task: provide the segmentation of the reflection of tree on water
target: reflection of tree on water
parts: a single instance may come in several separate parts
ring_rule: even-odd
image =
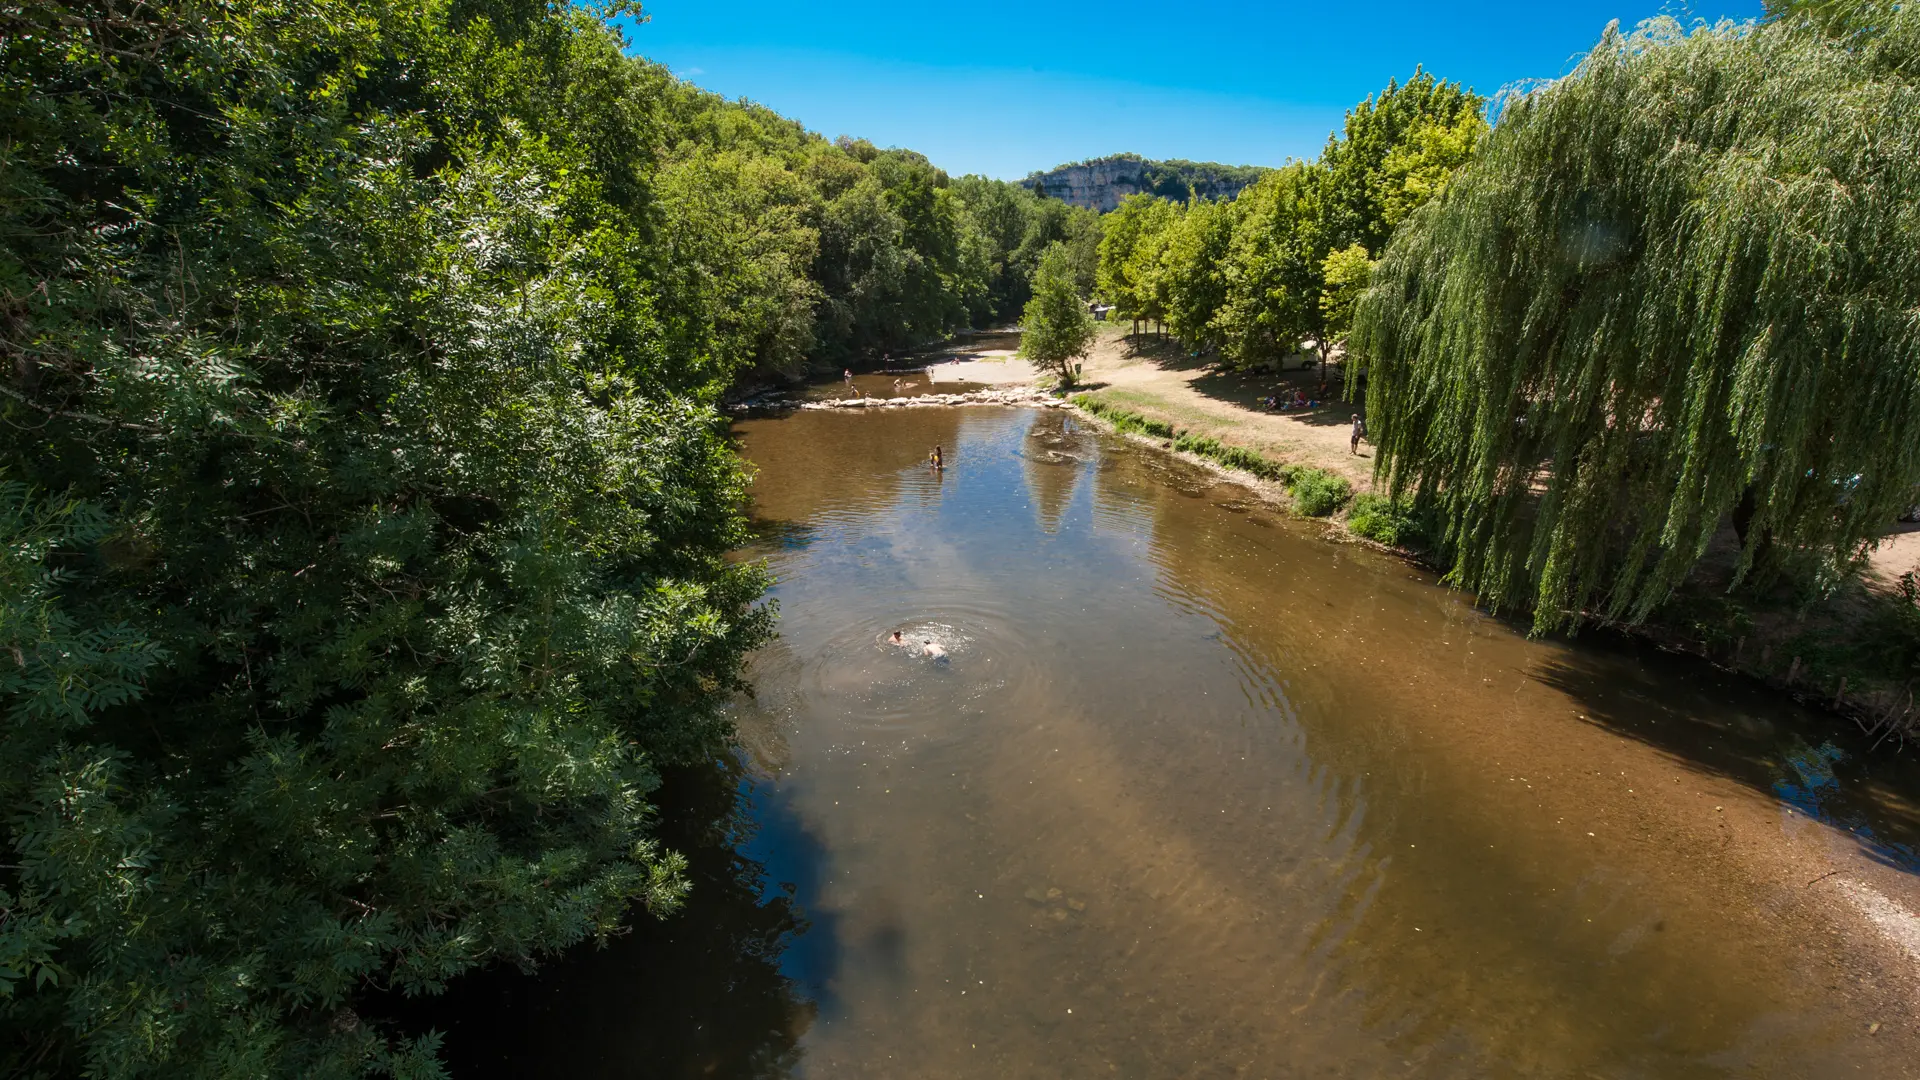
[[[1026,481],[1042,530],[1049,535],[1057,533],[1090,452],[1086,435],[1075,430],[1073,417],[1063,410],[1035,410],[1021,453]]]
[[[395,1006],[399,1028],[445,1032],[445,1058],[454,1077],[662,1077],[769,1078],[789,1075],[798,1061],[797,1041],[814,1013],[779,967],[788,942],[807,928],[789,893],[767,881],[763,865],[740,852],[754,826],[748,818],[747,773],[731,755],[713,767],[670,772],[655,798],[663,813],[658,837],[688,858],[693,894],[679,913],[661,920],[636,912],[629,932],[600,950],[586,944],[528,974],[499,969],[455,981],[444,996]]]

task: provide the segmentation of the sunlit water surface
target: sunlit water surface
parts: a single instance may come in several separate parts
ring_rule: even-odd
[[[1892,1075],[1808,960],[1718,858],[1713,831],[1672,831],[1671,807],[1700,776],[1733,781],[1789,828],[1816,828],[1907,866],[1912,823],[1869,795],[1910,779],[1872,774],[1804,717],[1694,664],[1526,638],[1399,561],[1321,537],[1322,524],[1286,520],[1239,488],[1165,456],[1094,433],[1059,411],[933,409],[872,415],[810,413],[740,424],[767,561],[779,579],[780,638],[754,659],[738,758],[674,776],[661,794],[668,840],[693,856],[696,893],[686,911],[603,950],[568,957],[534,978],[491,976],[455,990],[438,1013],[458,1075],[937,1077],[1630,1077]],[[894,631],[944,647],[944,660],[889,645]],[[944,474],[923,465],[933,444],[947,448]],[[1652,806],[1647,784],[1675,786]]]

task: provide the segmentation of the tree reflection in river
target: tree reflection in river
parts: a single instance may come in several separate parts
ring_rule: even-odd
[[[664,811],[659,838],[687,858],[695,893],[681,912],[662,920],[636,913],[630,932],[601,949],[583,946],[527,975],[503,969],[457,979],[442,997],[408,1005],[401,1017],[411,1030],[438,1029],[446,1034],[445,1058],[455,1078],[553,1076],[581,1080],[648,1077],[765,1080],[790,1075],[798,1059],[797,1042],[811,1021],[814,1006],[782,966],[788,944],[810,928],[796,907],[790,886],[768,871],[766,855],[792,856],[791,864],[802,869],[818,861],[789,849],[808,842],[802,830],[786,829],[741,762],[730,756],[710,767],[672,771],[654,798]],[[777,852],[756,841],[768,831],[779,832]]]
[[[1027,486],[1042,532],[1050,536],[1058,533],[1063,515],[1070,504],[1082,474],[1097,455],[1097,442],[1083,421],[1068,413],[1056,410],[1037,410],[1021,453]]]
[[[1874,753],[1870,742],[1841,722],[1815,735],[1782,722],[1777,694],[1757,689],[1747,680],[1707,668],[1692,657],[1675,657],[1635,643],[1596,633],[1583,640],[1583,648],[1543,665],[1535,677],[1583,704],[1581,718],[1612,733],[1645,743],[1779,800],[1852,836],[1867,858],[1909,874],[1920,874],[1920,805],[1896,793],[1920,791],[1920,761],[1892,753]]]
[[[1824,870],[1826,826],[1800,813],[1811,785],[1832,806],[1821,758],[1780,754],[1776,736],[1805,726],[1790,706],[1750,709],[1690,674],[1601,657],[1587,645],[1531,640],[1396,560],[1326,541],[1324,523],[1291,521],[1207,471],[1031,411],[897,409],[878,416],[810,412],[741,424],[741,443],[760,470],[753,493],[782,611],[781,637],[753,660],[754,694],[737,704],[743,748],[761,781],[724,771],[680,834],[702,883],[682,922],[641,927],[634,941],[443,1005],[463,1074],[872,1077],[1281,1076],[1908,1076],[1905,1033],[1855,1034],[1889,1012],[1830,937],[1827,895],[1806,889]],[[881,643],[902,626],[942,636],[951,662],[932,666]],[[1686,720],[1734,758],[1719,762],[1666,731]],[[954,466],[933,476],[920,456],[938,441]],[[1759,780],[1795,775],[1793,793]]]

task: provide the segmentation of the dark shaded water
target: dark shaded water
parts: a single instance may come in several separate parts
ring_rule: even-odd
[[[458,1076],[695,1077],[1729,1076],[1904,1075],[1888,1041],[1862,1038],[1858,1000],[1841,993],[1816,909],[1770,882],[1787,856],[1854,853],[1906,872],[1917,835],[1913,777],[1866,765],[1802,715],[1697,666],[1605,647],[1530,641],[1395,560],[1328,541],[1206,473],[1083,429],[1059,411],[933,409],[875,414],[804,413],[739,426],[782,613],[780,639],[755,659],[739,758],[675,776],[661,796],[668,840],[692,857],[697,890],[688,911],[528,976],[472,978],[432,1008]],[[947,649],[938,662],[884,644],[893,628]],[[946,474],[921,464],[933,443],[949,448]]]

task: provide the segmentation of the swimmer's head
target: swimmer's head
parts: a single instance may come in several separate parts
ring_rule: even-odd
[[[899,643],[902,639],[902,632],[895,630],[897,631],[892,632],[891,637],[892,641]]]

